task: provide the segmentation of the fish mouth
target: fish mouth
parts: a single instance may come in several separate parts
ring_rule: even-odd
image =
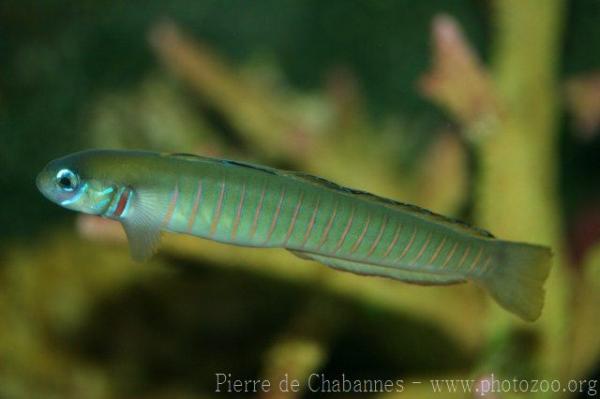
[[[45,197],[51,200],[52,200],[50,193],[49,186],[50,188],[49,182],[50,184],[50,175],[47,170],[43,169],[37,176],[35,180],[35,183],[37,188],[40,192]]]
[[[38,174],[35,180],[35,183],[37,188],[40,192],[44,191],[42,189],[42,176],[43,172],[42,172]]]

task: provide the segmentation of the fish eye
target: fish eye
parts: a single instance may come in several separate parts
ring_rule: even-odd
[[[61,169],[56,176],[56,183],[59,188],[64,191],[68,191],[69,192],[75,190],[79,184],[79,178],[75,173],[68,169]]]

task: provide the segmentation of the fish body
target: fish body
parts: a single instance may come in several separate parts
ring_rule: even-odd
[[[144,260],[153,254],[158,244],[161,231],[170,231],[242,246],[284,248],[303,258],[315,260],[334,268],[359,274],[381,276],[418,284],[451,284],[472,280],[485,287],[501,305],[525,319],[534,321],[542,310],[544,293],[543,284],[549,272],[551,257],[549,249],[541,246],[499,240],[487,232],[416,207],[337,185],[319,177],[233,161],[215,159],[185,154],[163,154],[137,151],[90,150],[53,161],[38,175],[37,185],[45,196],[64,207],[117,220],[125,227],[134,260]]]

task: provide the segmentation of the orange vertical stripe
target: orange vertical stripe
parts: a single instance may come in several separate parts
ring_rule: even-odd
[[[346,226],[344,230],[342,235],[337,244],[334,252],[336,252],[340,249],[343,244],[348,233],[352,225],[355,212],[355,207],[356,206],[352,205],[351,212]]]
[[[254,236],[256,232],[259,220],[263,206],[267,185],[266,182],[263,186],[261,194],[255,213],[252,225],[250,231],[249,237],[251,240]]]
[[[444,245],[447,238],[445,235],[442,240],[436,249],[433,255],[429,261],[429,264],[432,265],[435,260],[436,260],[442,249]]]
[[[319,245],[317,249],[318,251],[322,247],[327,240],[329,232],[333,224],[334,220],[336,216],[339,203],[336,201],[334,205],[334,208],[331,216],[323,232]]]
[[[388,221],[388,215],[386,214],[385,213],[382,223],[379,233],[369,250],[366,257],[370,257],[373,253],[377,247],[382,237]]]
[[[403,226],[400,222],[396,228],[392,242],[390,244],[386,250],[382,258],[386,258],[391,252],[395,246],[398,240],[400,235],[400,231],[402,230]]]
[[[243,208],[244,204],[246,188],[246,182],[244,182],[242,186],[242,189],[240,201],[237,210],[235,219],[232,227],[231,238],[233,240],[234,240],[237,234],[238,229],[241,218]]]
[[[476,267],[476,265],[481,257],[483,253],[483,246],[481,246],[476,257],[473,261],[469,269],[469,273],[470,272]]]
[[[198,181],[198,186],[194,201],[188,222],[187,230],[190,234],[192,231],[197,214],[199,207],[200,202],[202,195],[202,181],[200,178]]]
[[[284,199],[286,192],[286,188],[284,185],[281,192],[279,201],[276,209],[275,214],[266,238],[265,243],[269,241],[276,227],[281,209]]]
[[[176,205],[178,199],[179,193],[178,183],[176,182],[174,190],[165,215],[163,219],[163,226],[166,228],[170,222],[174,212]]]
[[[307,242],[309,238],[315,223],[316,218],[319,210],[320,201],[320,197],[318,197],[315,206],[313,213],[309,222],[309,224],[305,233],[301,247],[304,247]]]
[[[430,242],[432,234],[430,231],[427,236],[426,240],[419,252],[417,256],[412,262],[413,264],[417,262],[421,257],[424,253]]]
[[[458,265],[457,269],[459,269],[463,266],[462,265],[466,259],[468,255],[469,254],[471,249],[470,245],[468,245]]]
[[[297,219],[302,203],[304,195],[304,191],[300,191],[300,196],[294,211],[286,236],[284,242],[284,246],[288,242],[293,232],[294,227],[296,223]]]
[[[371,217],[370,213],[367,213],[367,220],[363,229],[359,237],[355,243],[351,248],[350,254],[354,253],[359,247],[361,244],[368,230],[368,228],[370,224]]]
[[[214,211],[210,230],[210,234],[211,236],[215,234],[219,223],[222,211],[222,206],[224,197],[225,189],[225,181],[223,180],[221,185],[221,189],[219,195],[218,201],[216,207]]]
[[[444,269],[449,262],[456,250],[458,246],[458,241],[456,241],[449,252],[442,266]]]
[[[404,249],[402,253],[396,260],[397,261],[399,261],[404,258],[405,255],[407,254],[413,243],[417,234],[417,227],[415,224],[413,234],[409,242],[405,248]]]

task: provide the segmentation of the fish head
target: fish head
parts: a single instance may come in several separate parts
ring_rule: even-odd
[[[51,201],[65,208],[89,214],[100,215],[104,214],[115,198],[118,187],[114,183],[103,178],[102,173],[93,173],[93,166],[82,153],[78,153],[50,161],[36,177],[36,186],[42,194]]]

